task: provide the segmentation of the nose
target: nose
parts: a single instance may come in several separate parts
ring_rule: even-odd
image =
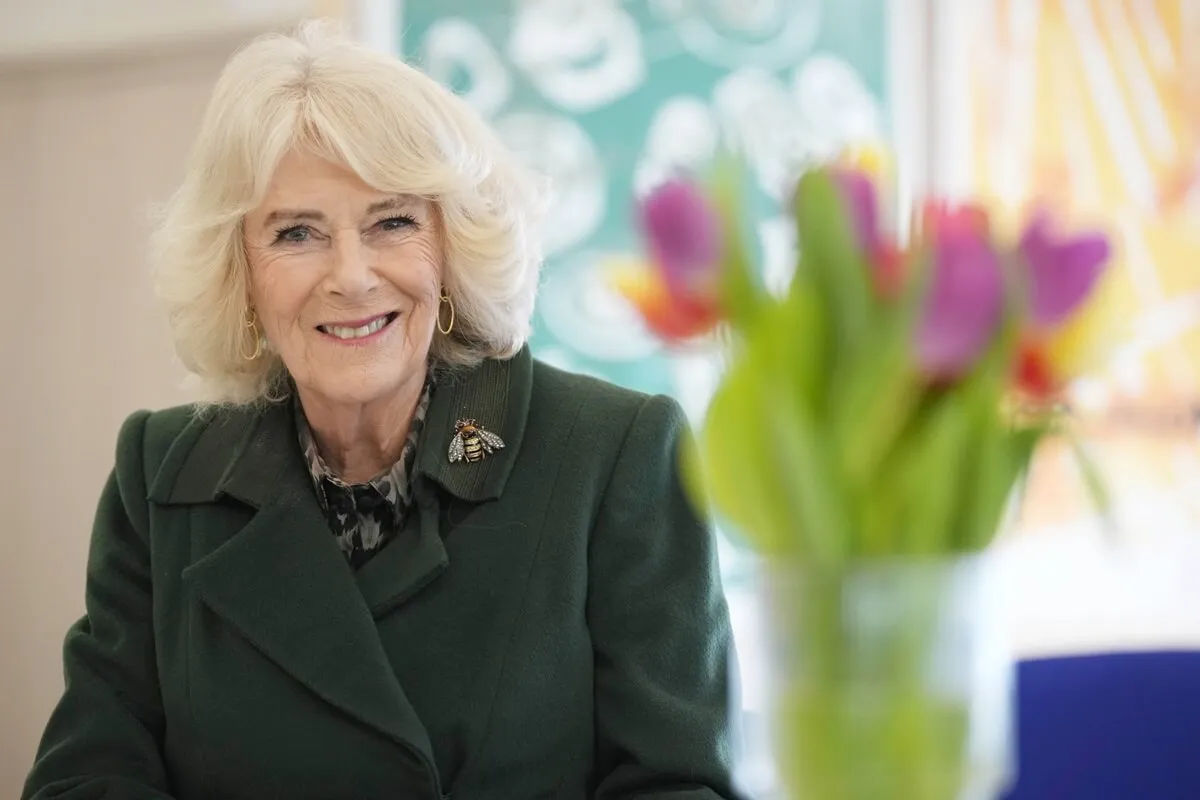
[[[363,244],[357,231],[340,231],[335,234],[333,246],[331,250],[331,261],[326,283],[327,288],[331,293],[351,299],[357,299],[370,293],[379,284],[380,279],[375,270],[374,257],[372,251]]]

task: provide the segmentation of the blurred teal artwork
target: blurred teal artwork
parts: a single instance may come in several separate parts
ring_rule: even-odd
[[[676,171],[703,168],[719,150],[740,152],[750,165],[754,185],[749,205],[757,238],[755,259],[769,284],[783,285],[794,262],[795,235],[789,219],[775,210],[778,198],[799,165],[834,154],[845,142],[886,138],[886,3],[881,0],[423,0],[403,4],[402,49],[407,58],[461,94],[488,118],[518,154],[553,178],[556,199],[545,232],[547,259],[535,326],[533,349],[542,359],[576,372],[590,373],[642,391],[675,395],[694,418],[703,410],[721,367],[712,353],[669,354],[606,283],[602,268],[612,255],[637,249],[632,201]]]

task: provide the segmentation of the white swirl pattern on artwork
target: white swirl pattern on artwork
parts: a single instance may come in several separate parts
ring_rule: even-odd
[[[510,58],[543,97],[562,108],[577,113],[594,110],[624,97],[642,84],[647,75],[640,30],[634,18],[614,0],[526,0],[517,7],[511,29],[507,49]]]
[[[702,168],[710,162],[718,148],[720,137],[716,118],[708,104],[698,96],[682,95],[670,98],[662,103],[650,124],[642,154],[634,174],[634,190],[640,197],[679,171],[691,172]]]
[[[459,92],[464,99],[483,115],[490,117],[499,111],[509,100],[512,90],[512,81],[500,55],[482,31],[469,21],[456,17],[446,17],[432,23],[421,40],[421,63],[426,72],[444,85],[453,85],[456,70],[461,70],[469,76],[469,87]]]
[[[821,54],[808,59],[793,70],[792,88],[799,114],[814,137],[811,147],[821,157],[832,155],[834,150],[848,142],[875,140],[882,134],[882,110],[856,70],[843,59],[831,55]]]
[[[762,191],[779,201],[801,168],[815,159],[830,158],[848,143],[875,140],[881,135],[882,111],[853,68],[843,60],[832,56],[817,56],[796,67],[790,88],[775,73],[755,68],[736,70],[718,81],[713,90],[713,103],[726,146],[742,155],[755,171]]]
[[[774,73],[756,68],[746,68],[732,72],[717,82],[713,90],[713,102],[726,146],[743,157],[754,170],[763,191],[776,200],[782,199],[789,183],[807,156],[805,144],[811,137],[807,136],[797,105],[790,91]]]
[[[792,66],[811,49],[820,31],[822,0],[650,0],[650,7],[659,17],[671,23],[687,51],[700,60],[713,65],[731,68],[753,66],[768,69],[782,69]]]
[[[607,198],[607,179],[596,144],[580,124],[566,116],[539,112],[515,112],[500,117],[495,124],[496,130],[504,141],[523,162],[549,177],[552,183],[554,200],[550,205],[543,229],[543,246],[548,257],[582,244],[600,225],[604,217]]]
[[[604,271],[609,259],[607,253],[587,252],[573,258],[571,268],[558,270],[547,278],[539,296],[539,308],[542,319],[550,333],[565,346],[586,357],[602,361],[634,361],[649,358],[661,350],[657,340],[649,334],[635,312],[624,299],[616,294],[608,284]]]
[[[786,293],[795,270],[798,256],[798,240],[795,222],[790,216],[777,215],[759,222],[758,233],[763,255],[763,282],[767,289],[773,293],[781,296]]]

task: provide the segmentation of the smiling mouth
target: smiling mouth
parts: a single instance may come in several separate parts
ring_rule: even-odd
[[[392,312],[373,318],[360,324],[347,325],[329,324],[318,325],[316,329],[325,334],[344,341],[364,339],[378,333],[388,326],[399,316],[399,312]]]

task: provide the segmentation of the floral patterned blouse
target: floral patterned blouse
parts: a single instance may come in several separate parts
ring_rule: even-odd
[[[335,475],[325,463],[297,398],[295,416],[300,446],[311,475],[320,504],[325,513],[340,548],[353,569],[360,568],[402,528],[411,508],[411,474],[432,391],[432,381],[427,381],[413,417],[400,458],[390,469],[364,484],[348,484]]]

